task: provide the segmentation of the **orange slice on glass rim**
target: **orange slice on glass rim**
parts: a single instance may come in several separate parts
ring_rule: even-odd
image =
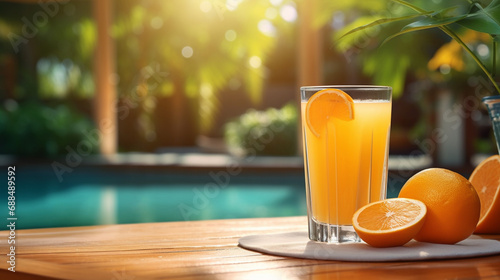
[[[392,198],[371,203],[364,206],[357,210],[353,216],[352,223],[359,237],[368,244],[374,247],[387,247],[402,246],[414,238],[423,226],[427,212],[427,208],[425,204],[419,200],[404,198]]]
[[[306,122],[310,130],[316,137],[320,137],[321,133],[326,129],[327,123],[330,118],[337,118],[346,121],[354,119],[354,101],[348,94],[341,90],[337,89],[324,89],[315,93],[307,102],[305,113]]]

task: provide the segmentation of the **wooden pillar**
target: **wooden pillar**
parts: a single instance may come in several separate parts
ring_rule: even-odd
[[[321,28],[313,24],[318,2],[317,0],[302,0],[298,2],[298,33],[298,80],[299,86],[303,86],[322,85],[323,81],[322,64],[322,35]]]
[[[298,63],[297,67],[298,71],[297,76],[298,74],[297,98],[300,110],[300,102],[299,88],[302,86],[306,86],[323,85],[323,74],[322,70],[323,66],[322,45],[322,36],[321,27],[313,25],[316,9],[317,11],[318,0],[299,0],[297,4],[298,6],[298,36],[297,49]],[[303,154],[302,145],[302,125],[299,120],[298,137],[298,145],[297,149],[299,154]]]
[[[116,90],[115,85],[112,79],[115,72],[115,57],[113,40],[111,36],[112,14],[113,0],[93,0],[93,11],[96,22],[97,30],[97,39],[94,58],[94,78],[95,84],[94,107],[94,116],[95,122],[100,133],[100,153],[104,155],[108,155],[116,153],[117,149],[117,127],[116,104]]]

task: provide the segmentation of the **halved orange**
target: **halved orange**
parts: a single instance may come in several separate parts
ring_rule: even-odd
[[[346,121],[354,119],[354,101],[348,94],[341,90],[337,89],[324,89],[317,92],[308,100],[305,113],[306,122],[309,128],[316,137],[319,137],[327,125],[329,118],[334,117]]]
[[[374,247],[388,247],[401,246],[405,244],[415,237],[424,224],[427,211],[426,205],[422,202],[418,200],[405,198],[392,198],[371,203],[362,207],[355,212],[352,220],[353,226],[360,238],[368,244]]]
[[[479,221],[474,232],[479,233],[500,234],[500,155],[494,155],[484,160],[478,165],[470,176],[469,180],[477,191],[480,200],[481,208]]]

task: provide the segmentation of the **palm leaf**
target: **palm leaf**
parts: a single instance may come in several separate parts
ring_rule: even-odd
[[[467,28],[477,31],[492,34],[500,34],[500,0],[493,0],[485,9],[478,3],[474,3],[473,6],[479,9],[475,12],[470,14],[465,18],[457,23]]]
[[[429,12],[416,6],[412,4],[402,0],[392,0],[393,2],[398,3],[402,5],[410,8],[420,13],[426,13]]]
[[[427,13],[410,15],[398,17],[390,18],[384,18],[376,20],[370,23],[353,29],[344,34],[337,39],[340,40],[349,35],[356,32],[360,31],[383,24],[388,23],[399,21],[407,20],[419,17],[428,14],[430,14],[430,12]]]
[[[467,53],[469,53],[474,60],[487,76],[494,86],[498,93],[500,93],[500,88],[499,86],[494,79],[492,75],[487,69],[483,62],[477,56],[461,39],[455,32],[448,27],[447,26],[443,26],[439,28],[444,31],[444,32],[458,43],[465,49]]]
[[[460,38],[449,26],[450,24],[457,23],[467,28],[474,30],[488,33],[492,36],[494,44],[493,57],[495,57],[497,43],[500,42],[500,25],[500,0],[492,0],[488,6],[484,8],[477,2],[472,3],[467,11],[463,10],[467,7],[463,2],[458,2],[458,5],[435,12],[428,11],[412,4],[404,0],[390,0],[394,2],[409,8],[418,13],[413,15],[394,18],[385,18],[357,27],[342,35],[339,40],[353,33],[383,24],[404,20],[408,20],[424,16],[421,20],[415,21],[405,26],[398,32],[388,37],[383,41],[382,45],[396,37],[410,32],[434,28],[438,28],[460,44],[472,57],[494,85],[497,91],[500,93],[500,88],[494,79],[492,74],[487,70],[483,62],[477,56]],[[476,12],[471,13],[473,7],[479,8]]]
[[[445,26],[463,19],[468,15],[463,14],[456,16],[448,16],[449,14],[454,12],[454,11],[458,10],[459,6],[454,6],[456,7],[447,8],[437,12],[433,13],[421,20],[414,22],[403,27],[401,31],[397,33],[390,36],[384,40],[383,44],[392,39],[399,36],[410,32],[428,29]]]

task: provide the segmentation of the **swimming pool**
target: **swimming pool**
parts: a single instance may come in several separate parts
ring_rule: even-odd
[[[113,224],[215,219],[293,216],[306,214],[306,205],[303,170],[294,169],[277,172],[245,170],[237,174],[230,174],[224,171],[191,169],[127,168],[95,166],[81,166],[66,174],[60,183],[50,164],[16,167],[16,206],[17,228],[32,228],[78,226],[105,224]],[[388,197],[396,196],[399,186],[390,184]],[[7,204],[7,189],[0,194],[0,199]],[[5,220],[9,214],[6,206],[0,215]]]

